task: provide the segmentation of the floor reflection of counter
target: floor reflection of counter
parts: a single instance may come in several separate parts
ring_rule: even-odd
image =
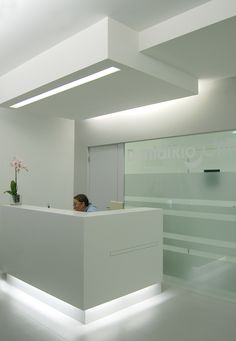
[[[90,214],[63,210],[43,208],[31,206],[0,206],[0,270],[25,282],[83,311],[139,290],[161,282],[162,278],[162,211],[158,209],[144,208],[88,213]]]

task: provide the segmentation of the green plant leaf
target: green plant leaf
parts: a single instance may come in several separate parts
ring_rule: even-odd
[[[7,194],[13,195],[13,193],[12,192],[8,190],[9,191],[4,191],[4,193],[9,193]]]
[[[15,181],[13,179],[10,184],[11,193],[12,195],[16,195],[17,193],[17,185]]]

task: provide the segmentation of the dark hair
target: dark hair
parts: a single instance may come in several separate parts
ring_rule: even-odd
[[[80,202],[84,202],[84,203],[86,207],[89,206],[89,201],[86,195],[84,194],[79,194],[75,196],[74,195],[74,199]]]

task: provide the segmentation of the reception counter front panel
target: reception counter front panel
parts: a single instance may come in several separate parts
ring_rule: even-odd
[[[85,310],[160,282],[162,278],[162,231],[163,225],[162,210],[144,208],[88,213],[84,213],[62,210],[41,208],[30,206],[1,206],[0,211],[0,270],[17,278],[84,311]]]

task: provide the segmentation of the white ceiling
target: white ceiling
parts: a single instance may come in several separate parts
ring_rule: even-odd
[[[218,79],[228,77],[236,76],[236,41],[235,37],[236,33],[236,17],[234,17],[215,24],[190,33],[176,39],[173,39],[151,48],[145,51],[145,53],[155,58],[166,62],[197,77],[199,79]]]
[[[26,106],[24,107],[24,111],[29,113],[33,112],[37,114],[65,117],[73,119],[85,119],[89,117],[93,117],[107,114],[142,106],[186,96],[186,92],[182,89],[161,81],[144,73],[122,66],[122,72],[118,72],[111,75],[83,85],[78,88],[74,88],[69,91],[64,92]]]
[[[7,72],[63,40],[108,16],[138,31],[167,19],[191,8],[202,4],[208,2],[208,0],[22,0],[0,0],[0,75]]]
[[[200,22],[191,28],[191,20],[186,20],[186,32],[174,38],[170,38],[160,44],[154,43],[144,50],[137,51],[146,64],[150,61],[150,67],[146,70],[122,61],[122,52],[119,60],[108,58],[121,64],[122,71],[118,73],[30,105],[21,109],[33,113],[80,119],[159,102],[193,94],[186,86],[182,86],[181,79],[193,75],[193,83],[195,78],[220,78],[236,76],[236,47],[234,35],[236,31],[236,24],[235,13],[220,15],[220,8],[235,9],[235,1],[227,0],[120,0],[0,0],[0,87],[4,88],[4,84],[14,87],[18,81],[12,76],[20,65],[26,65],[34,56],[41,56],[42,52],[50,49],[107,16],[131,28],[139,34],[159,24],[168,23],[173,19],[181,22],[181,14],[186,13],[194,18],[194,9],[199,9],[199,13],[203,13],[204,21],[201,28],[201,17],[193,19]],[[2,107],[7,107],[18,99],[26,98],[31,92],[39,93],[44,87],[32,87],[18,96],[13,95],[2,101]],[[173,83],[163,75],[164,65],[169,73],[176,73],[177,81]],[[211,22],[214,6],[219,13]],[[29,83],[33,73],[27,73],[25,77]],[[167,25],[167,29],[174,31],[174,26]],[[60,78],[66,81],[71,75]],[[54,84],[55,78],[47,84]],[[156,39],[160,35],[157,29]],[[117,39],[117,47],[121,43]],[[207,19],[209,10],[209,24]]]

